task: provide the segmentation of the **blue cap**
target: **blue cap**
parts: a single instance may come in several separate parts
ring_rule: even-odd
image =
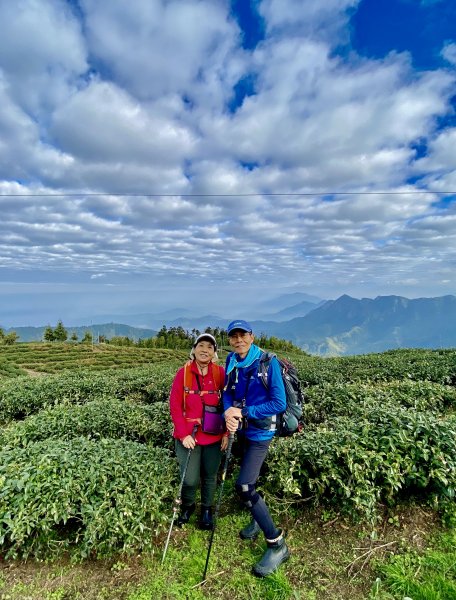
[[[235,330],[239,330],[244,331],[250,333],[252,333],[252,327],[249,323],[244,320],[237,320],[230,322],[227,328],[227,332],[229,336],[231,332]]]

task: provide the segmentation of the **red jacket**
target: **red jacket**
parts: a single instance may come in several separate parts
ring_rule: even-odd
[[[173,382],[170,395],[170,408],[171,416],[174,426],[173,437],[181,440],[188,435],[191,435],[195,424],[199,424],[195,439],[199,445],[206,445],[214,443],[220,440],[224,434],[216,435],[207,434],[201,431],[201,421],[203,413],[203,398],[205,404],[216,406],[220,402],[220,398],[218,394],[207,394],[202,396],[198,394],[191,393],[186,395],[185,402],[185,416],[184,413],[184,366],[177,373]],[[204,377],[200,374],[196,361],[193,361],[190,366],[192,377],[192,382],[191,389],[197,391],[199,390],[197,379],[199,377],[201,391],[215,391],[215,384],[213,376],[214,363],[209,363],[208,368],[208,372]],[[222,392],[224,383],[224,377],[225,373],[222,367],[214,366],[221,370],[219,379],[220,383],[218,391]]]

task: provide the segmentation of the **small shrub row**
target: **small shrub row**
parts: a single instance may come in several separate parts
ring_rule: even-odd
[[[34,556],[39,557],[56,556],[64,550],[72,550],[75,557],[108,556],[116,552],[126,552],[153,547],[155,534],[167,525],[176,475],[176,462],[166,450],[124,440],[89,440],[85,438],[75,438],[71,440],[49,440],[30,444],[23,448],[4,447],[0,451],[0,545],[7,558]]]
[[[64,370],[76,370],[82,367],[92,370],[105,370],[120,365],[131,368],[172,361],[176,358],[182,362],[185,358],[186,353],[163,349],[131,347],[116,347],[103,344],[93,346],[89,344],[54,343],[24,343],[11,346],[0,346],[0,361],[11,366],[11,370],[4,372],[4,376],[13,377],[25,373],[21,368],[30,369],[43,373],[60,373]]]
[[[272,444],[268,461],[269,469],[267,479],[268,490],[274,495],[298,498],[314,497],[315,502],[330,502],[354,517],[361,517],[373,521],[378,517],[379,503],[393,504],[401,497],[418,493],[423,501],[434,499],[438,504],[454,497],[456,486],[456,416],[441,419],[428,412],[419,412],[401,407],[382,406],[376,405],[369,413],[356,418],[338,417],[328,421],[313,430],[304,432],[288,439],[278,439]]]
[[[300,378],[307,386],[320,385],[328,383],[369,382],[382,382],[398,380],[428,381],[448,385],[456,385],[456,353],[455,349],[435,350],[411,349],[401,349],[375,354],[328,358],[300,355],[290,356],[297,367]]]
[[[0,363],[0,378],[7,378],[16,377],[22,375],[26,375],[26,373],[23,369],[16,365],[8,362],[3,359]]]
[[[138,401],[148,403],[167,400],[171,383],[177,367],[174,363],[152,365],[135,369],[119,369],[114,372],[93,372],[81,371],[52,376],[34,378],[24,377],[6,381],[0,384],[0,423],[20,419],[35,413],[44,408],[59,404],[71,404],[84,403],[95,399],[124,398],[132,398]]]
[[[362,413],[367,414],[378,405],[390,404],[394,407],[401,406],[421,411],[426,410],[431,410],[435,412],[444,412],[451,408],[456,408],[456,388],[426,381],[414,381],[406,380],[374,384],[352,383],[328,384],[320,386],[312,386],[305,390],[304,420],[307,424],[320,423],[335,416],[347,416],[356,417]]]
[[[92,439],[109,438],[117,439],[122,438],[143,443],[152,442],[155,446],[167,447],[171,448],[172,427],[169,412],[168,403],[158,402],[151,405],[138,404],[127,400],[109,399],[102,399],[92,401],[82,405],[59,405],[47,408],[18,422],[12,422],[0,432],[0,445],[5,446],[24,446],[32,442],[56,438],[67,440],[76,437],[84,436]]]

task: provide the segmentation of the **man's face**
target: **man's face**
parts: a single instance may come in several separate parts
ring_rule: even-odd
[[[250,333],[240,330],[234,329],[229,335],[229,342],[234,352],[238,354],[241,358],[245,358],[254,340],[254,335]]]

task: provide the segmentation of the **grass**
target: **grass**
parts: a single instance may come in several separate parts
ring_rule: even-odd
[[[386,563],[377,565],[380,576],[371,594],[370,599],[386,600],[409,597],[415,600],[456,600],[456,529],[448,532],[441,533],[432,540],[428,549],[424,552],[412,551],[394,556]]]
[[[421,556],[434,532],[440,527],[434,515],[417,507],[406,507],[388,522],[388,517],[374,532],[366,526],[351,524],[333,513],[317,512],[310,507],[298,512],[288,509],[274,516],[285,529],[292,556],[276,573],[265,579],[257,579],[251,572],[251,567],[261,556],[265,548],[263,540],[241,542],[237,533],[249,519],[235,501],[230,479],[225,487],[227,495],[223,503],[214,539],[206,582],[201,585],[210,534],[196,529],[196,517],[183,529],[174,528],[165,562],[162,566],[162,555],[166,533],[157,538],[154,552],[131,557],[119,556],[111,560],[94,560],[73,564],[70,558],[53,563],[31,561],[0,563],[0,600],[188,600],[246,600],[365,600],[369,599],[382,600],[403,599],[403,595],[396,595],[394,572],[412,574],[415,562],[407,556]],[[447,556],[453,539],[449,538],[441,548],[436,540],[429,551],[429,566],[435,562],[434,550],[446,555],[445,578],[450,572],[452,556]],[[411,597],[415,600],[434,600],[433,596]],[[423,561],[422,572],[425,581],[429,570]],[[451,600],[455,596],[435,596],[439,600]],[[438,562],[441,575],[443,562]]]
[[[12,562],[2,565],[0,573],[0,600],[117,600],[126,598],[129,593],[138,583],[145,574],[145,569],[137,559],[130,558],[128,562],[114,561],[87,561],[82,564],[73,564],[68,560],[56,563],[34,562]]]

